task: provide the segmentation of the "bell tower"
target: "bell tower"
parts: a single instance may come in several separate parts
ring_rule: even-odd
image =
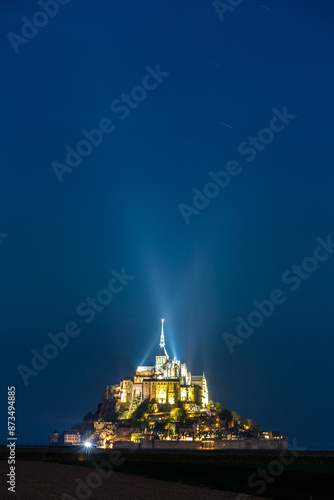
[[[161,331],[159,348],[158,352],[156,356],[156,369],[160,368],[161,366],[165,364],[169,357],[166,350],[165,345],[164,331],[163,329],[164,319],[161,319],[161,323],[162,323],[161,327]]]

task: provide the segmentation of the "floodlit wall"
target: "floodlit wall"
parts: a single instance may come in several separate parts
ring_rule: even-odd
[[[162,440],[155,440],[141,439],[140,443],[134,443],[130,441],[116,441],[114,444],[114,448],[121,449],[137,449],[172,450],[286,450],[288,445],[288,439],[276,440],[238,440],[234,441],[230,440],[202,441],[184,441]]]

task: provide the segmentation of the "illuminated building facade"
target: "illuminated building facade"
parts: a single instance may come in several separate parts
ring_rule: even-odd
[[[54,434],[49,434],[49,445],[76,445],[82,442],[82,437],[79,431],[74,429],[70,429],[68,430],[64,430],[63,434],[59,436],[58,431],[56,430],[52,433]]]
[[[72,429],[68,430],[65,430],[63,433],[63,441],[65,445],[68,444],[73,444],[71,445],[78,444],[82,441],[80,440],[82,440],[80,432]]]
[[[161,333],[160,338],[159,349],[155,357],[155,365],[149,366],[138,366],[134,377],[123,379],[118,386],[107,386],[106,390],[110,396],[115,398],[121,403],[127,403],[131,405],[136,401],[140,402],[146,399],[155,401],[162,404],[168,403],[175,404],[179,401],[198,404],[202,407],[207,407],[209,399],[207,383],[204,373],[200,376],[193,376],[187,370],[186,364],[175,359],[170,359],[166,350],[164,334],[164,319],[162,319]]]

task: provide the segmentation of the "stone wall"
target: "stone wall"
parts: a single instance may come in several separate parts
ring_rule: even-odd
[[[139,449],[139,443],[135,443],[131,441],[115,441],[113,445],[113,448],[116,449],[127,449],[134,450]]]
[[[281,440],[234,440],[218,440],[214,442],[214,449],[219,450],[225,450],[223,449],[234,450],[283,450],[287,449],[288,443],[288,439],[283,439]]]
[[[288,439],[276,440],[235,440],[195,441],[151,440],[144,438],[138,443],[134,443],[130,441],[116,441],[113,448],[120,449],[171,450],[286,450],[288,445]]]

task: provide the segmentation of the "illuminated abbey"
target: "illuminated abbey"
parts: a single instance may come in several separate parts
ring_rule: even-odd
[[[147,400],[162,404],[168,403],[175,404],[179,401],[193,403],[198,405],[203,408],[207,406],[209,401],[207,383],[204,373],[200,376],[193,376],[187,369],[187,365],[178,360],[169,358],[165,345],[164,328],[164,318],[162,321],[159,349],[155,357],[155,365],[151,366],[138,366],[134,377],[123,379],[119,385],[107,386],[106,391],[107,399],[116,398],[118,403],[127,403],[131,406],[135,401],[138,403]]]
[[[195,450],[210,449],[225,450],[230,449],[243,450],[287,450],[288,440],[277,431],[261,431],[260,426],[249,419],[243,419],[235,412],[231,412],[217,403],[209,402],[208,390],[205,375],[193,376],[187,369],[186,364],[175,358],[171,360],[165,347],[164,322],[162,318],[159,348],[155,357],[155,364],[151,366],[138,366],[133,377],[124,379],[117,385],[106,385],[102,398],[94,415],[90,412],[77,424],[71,429],[66,429],[60,437],[56,430],[49,437],[49,445],[66,445],[91,442],[102,448],[109,447],[121,449],[172,449]]]

